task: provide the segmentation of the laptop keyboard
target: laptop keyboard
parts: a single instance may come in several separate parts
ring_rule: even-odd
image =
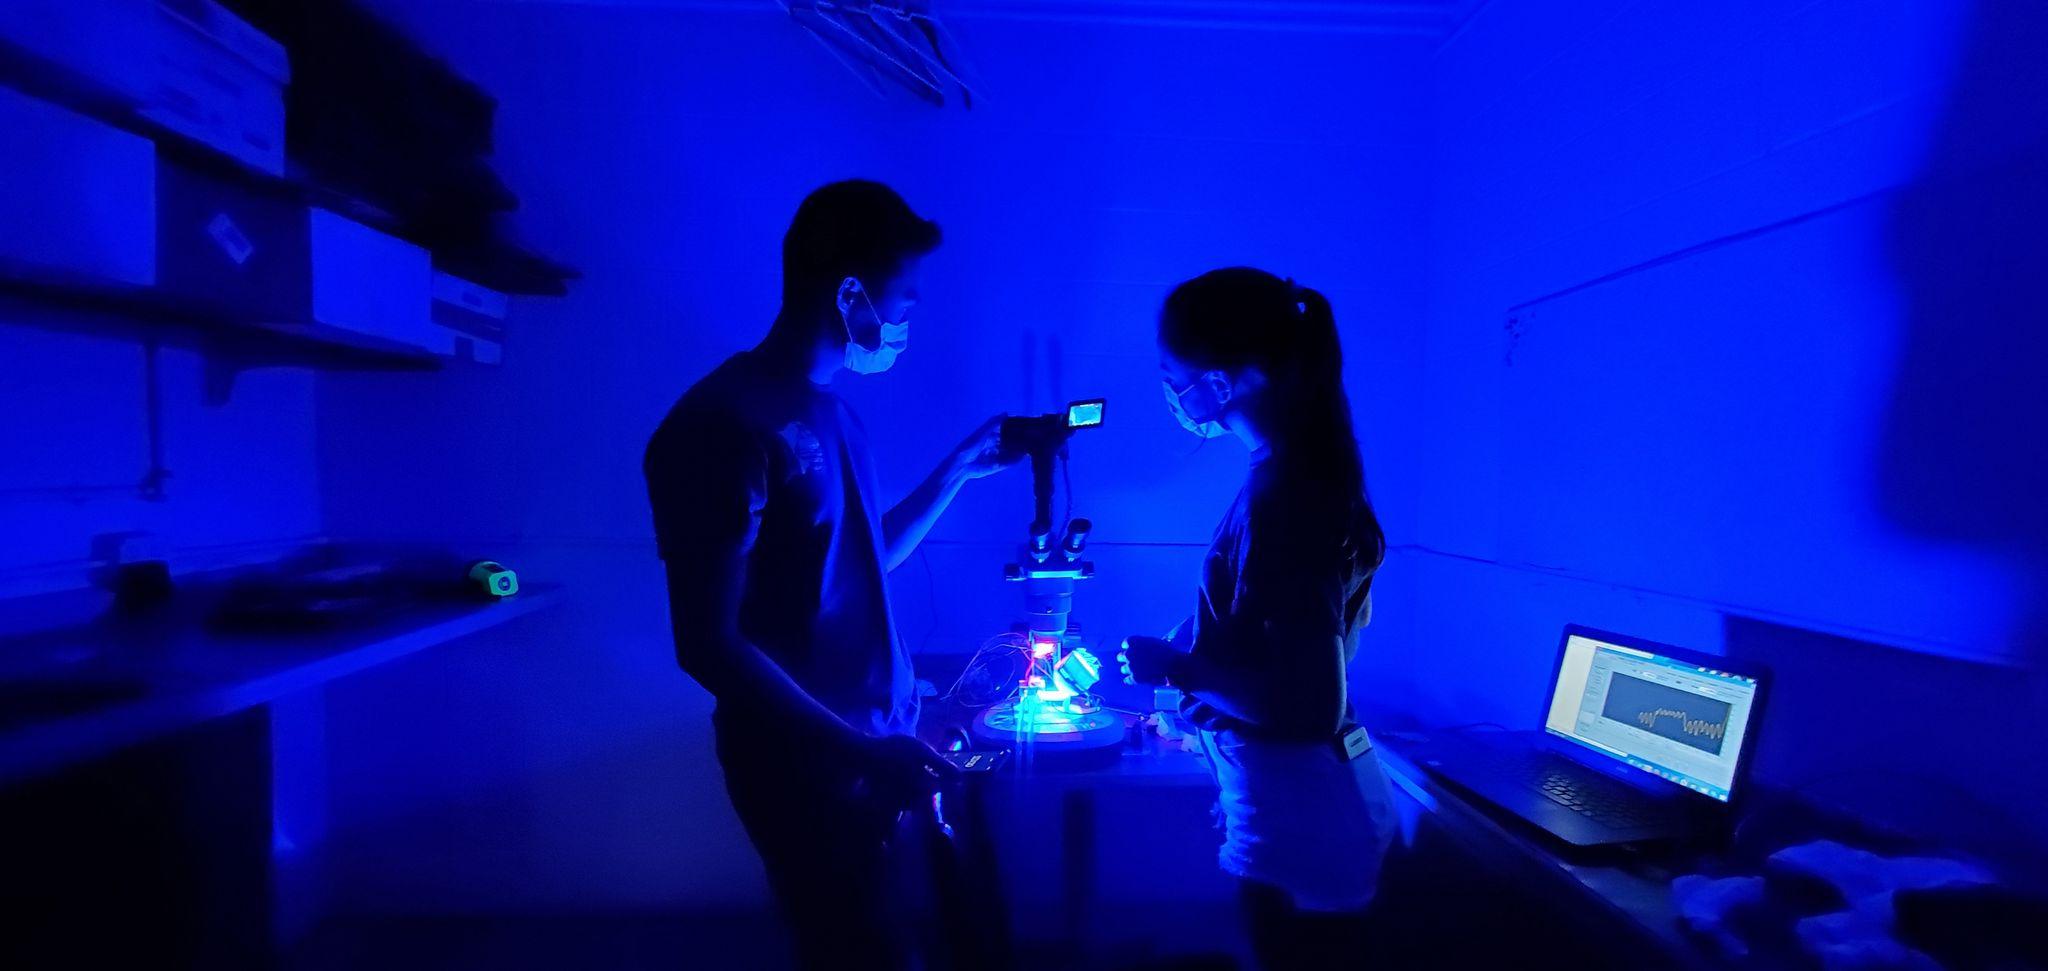
[[[1510,776],[1536,789],[1552,801],[1611,828],[1624,829],[1649,825],[1659,820],[1659,815],[1645,810],[1644,796],[1625,786],[1609,781],[1554,755],[1538,751],[1527,751],[1504,755],[1504,767]]]

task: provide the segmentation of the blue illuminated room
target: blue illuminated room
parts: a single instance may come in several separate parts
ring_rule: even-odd
[[[0,0],[0,911],[0,968],[1150,971],[1417,969],[2048,970],[2048,296],[2048,113],[2048,3],[2017,0]]]

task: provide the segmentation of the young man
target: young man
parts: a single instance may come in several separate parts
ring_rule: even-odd
[[[884,867],[897,814],[929,796],[953,768],[912,734],[917,708],[910,662],[892,622],[884,577],[909,556],[965,482],[998,471],[996,418],[975,432],[904,500],[883,514],[863,428],[829,383],[842,371],[871,375],[887,369],[908,343],[908,316],[917,301],[922,261],[939,244],[939,227],[917,216],[894,191],[876,182],[848,181],[823,186],[803,201],[784,239],[782,308],[764,341],[731,358],[686,392],[655,431],[643,460],[659,549],[666,564],[675,646],[680,667],[717,698],[713,724],[728,791],[794,932],[798,960],[808,967],[892,967],[905,958],[884,908]]]

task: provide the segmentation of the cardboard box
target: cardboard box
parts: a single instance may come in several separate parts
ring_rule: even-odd
[[[164,26],[154,0],[6,0],[0,3],[0,43],[20,57],[31,61],[46,72],[61,75],[74,86],[88,90],[100,100],[136,108],[149,102],[154,95]]]
[[[307,206],[292,197],[252,190],[246,185],[167,160],[159,160],[158,284],[168,293],[232,316],[274,323],[317,323],[431,349],[441,336],[430,317],[432,274],[430,255],[424,249],[328,211]]]
[[[289,83],[289,63],[284,47],[210,0],[0,0],[0,44],[93,100],[130,109],[133,113],[275,175],[284,170],[284,86]]]
[[[272,174],[283,174],[285,158],[285,121],[284,88],[289,81],[289,65],[284,47],[209,0],[160,0],[158,9],[162,30],[159,70],[153,95],[139,112],[144,117]]]

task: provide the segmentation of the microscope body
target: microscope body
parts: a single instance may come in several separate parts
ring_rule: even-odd
[[[1065,638],[1075,581],[1093,576],[1093,565],[1082,558],[1092,523],[1082,518],[1064,524],[1055,542],[1052,509],[1056,465],[1063,459],[1068,442],[1076,430],[1101,426],[1104,419],[1104,398],[1072,402],[1062,414],[1006,418],[1001,426],[999,451],[1006,461],[1030,460],[1035,510],[1026,543],[1017,561],[1006,568],[1006,579],[1024,583],[1029,634]]]
[[[1079,517],[1055,529],[1052,514],[1055,471],[1075,430],[1101,425],[1105,409],[1102,398],[1071,403],[1063,414],[1006,419],[1002,425],[1000,450],[1008,461],[1031,461],[1035,514],[1017,561],[1006,566],[1005,579],[1022,585],[1025,604],[1025,644],[1030,657],[1026,676],[1015,700],[981,712],[974,729],[978,737],[993,744],[1024,744],[1026,751],[1107,751],[1122,740],[1122,723],[1115,715],[1097,709],[1087,692],[1101,677],[1099,661],[1079,644],[1078,626],[1070,620],[1075,582],[1094,576],[1094,566],[1083,555],[1093,524]]]

